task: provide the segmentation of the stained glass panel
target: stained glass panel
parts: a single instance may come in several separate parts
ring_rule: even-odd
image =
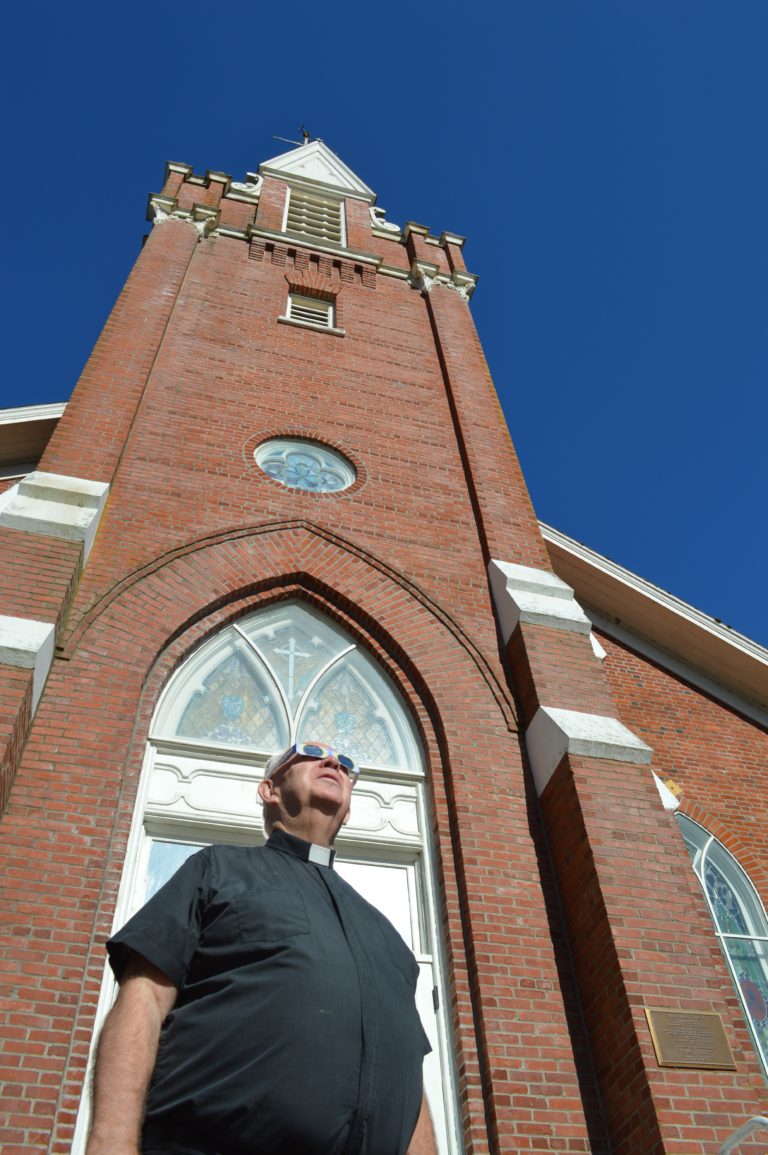
[[[288,487],[313,492],[336,492],[347,488],[355,481],[355,472],[349,463],[339,454],[328,447],[301,440],[278,439],[264,443],[255,452],[255,461],[270,477]]]
[[[747,935],[751,933],[747,925],[742,909],[734,892],[724,876],[712,861],[707,861],[705,872],[705,883],[717,926],[723,933],[742,934]]]
[[[352,756],[358,763],[394,767],[398,765],[397,748],[390,723],[364,681],[347,659],[344,659],[321,680],[308,703],[299,724],[298,735],[301,741],[313,738],[330,742]]]
[[[766,957],[766,943],[752,940],[726,938],[724,942],[734,970],[743,1002],[752,1025],[753,1031],[767,1067],[768,1065],[768,961]]]
[[[289,607],[268,612],[243,625],[244,631],[275,672],[290,703],[295,707],[311,681],[333,657],[342,651],[349,643],[342,635],[331,629],[316,616],[294,604]]]
[[[267,750],[274,750],[287,743],[286,729],[273,696],[240,654],[236,652],[227,655],[204,680],[204,689],[193,693],[181,717],[176,732],[181,737],[212,741],[239,746],[248,745]]]
[[[285,747],[290,741],[314,739],[342,746],[362,765],[420,773],[421,755],[405,706],[388,678],[352,638],[329,621],[296,601],[285,601],[240,620],[205,643],[171,680],[159,705],[152,731],[153,739],[180,738],[273,752]]]

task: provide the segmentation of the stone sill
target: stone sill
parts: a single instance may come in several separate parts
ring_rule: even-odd
[[[310,322],[301,321],[281,315],[277,319],[279,323],[310,330],[330,334],[339,337],[343,337],[347,334],[344,329],[314,324]]]

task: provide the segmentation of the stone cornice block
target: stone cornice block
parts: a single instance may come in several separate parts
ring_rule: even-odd
[[[0,526],[57,538],[83,542],[83,562],[88,557],[109,490],[109,484],[74,477],[36,471],[19,483],[13,495],[0,511]]]
[[[541,794],[562,758],[567,754],[647,765],[651,761],[652,749],[614,717],[541,706],[537,711],[526,732],[526,743],[537,792]]]
[[[429,228],[418,223],[409,221],[404,224],[403,229],[403,236],[406,241],[411,234],[418,236],[427,237],[431,234]]]
[[[441,246],[445,246],[447,244],[453,244],[460,248],[462,248],[465,242],[466,238],[457,234],[443,231],[440,236],[439,239]]]
[[[489,579],[496,609],[505,643],[519,622],[544,626],[584,634],[590,634],[591,622],[575,599],[573,589],[550,571],[491,559],[489,566]]]
[[[30,619],[0,615],[0,663],[33,670],[32,713],[36,708],[54,655],[55,631],[52,624]]]

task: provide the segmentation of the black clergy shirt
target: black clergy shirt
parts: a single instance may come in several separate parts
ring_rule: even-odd
[[[430,1048],[415,1008],[416,960],[392,925],[328,866],[310,861],[311,844],[281,831],[274,831],[263,848],[212,846],[194,854],[106,946],[118,980],[133,949],[166,974],[179,990],[178,1000],[163,1025],[155,1069],[147,1099],[145,1127],[169,1126],[189,1129],[223,1152],[241,1155],[404,1155],[422,1103],[422,1059]]]

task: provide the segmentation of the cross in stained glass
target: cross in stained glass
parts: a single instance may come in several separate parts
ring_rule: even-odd
[[[298,647],[296,641],[295,636],[291,635],[288,641],[287,647],[280,648],[276,648],[274,652],[288,657],[287,687],[287,696],[290,702],[293,700],[294,692],[295,658],[310,657],[308,652],[301,651]]]

